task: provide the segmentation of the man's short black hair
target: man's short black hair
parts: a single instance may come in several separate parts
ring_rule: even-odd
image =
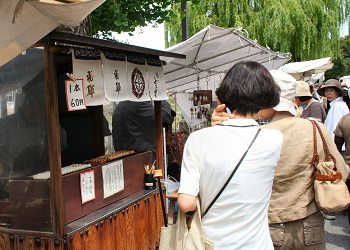
[[[216,91],[216,94],[219,100],[229,108],[231,112],[237,111],[236,112],[242,115],[255,114],[261,109],[274,107],[279,103],[280,89],[269,72],[264,66],[257,62],[251,61],[241,61],[233,66],[227,73],[220,85]]]
[[[298,98],[300,102],[304,102],[309,100],[314,97],[311,96],[299,96],[295,98]]]

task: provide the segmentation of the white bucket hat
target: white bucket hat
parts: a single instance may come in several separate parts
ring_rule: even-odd
[[[296,83],[296,79],[290,75],[284,72],[277,70],[270,70],[270,72],[274,79],[277,85],[279,86],[281,90],[280,99],[280,103],[272,109],[276,111],[286,111],[290,113],[294,116],[296,116],[298,112],[298,108],[294,102],[292,101],[295,99]]]

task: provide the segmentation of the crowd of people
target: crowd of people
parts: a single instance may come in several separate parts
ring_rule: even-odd
[[[178,202],[179,207],[183,212],[194,211],[197,205],[196,200],[200,196],[201,211],[205,211],[220,190],[235,167],[237,171],[202,219],[204,238],[213,242],[216,249],[325,249],[324,215],[318,207],[315,200],[313,175],[316,169],[313,164],[314,144],[317,143],[317,152],[321,160],[325,158],[322,139],[314,140],[312,120],[317,121],[330,152],[334,156],[337,169],[342,175],[342,180],[349,185],[350,143],[350,119],[349,108],[342,98],[347,94],[337,79],[330,79],[316,89],[323,103],[315,99],[308,83],[295,80],[292,76],[280,71],[269,71],[257,62],[245,61],[236,64],[229,70],[216,92],[218,105],[212,116],[212,127],[193,132],[189,137],[186,143],[183,156]]]
[[[324,219],[335,219],[335,215],[322,212],[318,207],[315,200],[314,181],[315,166],[313,162],[315,142],[319,159],[325,159],[325,154],[321,138],[314,140],[312,120],[317,121],[343,181],[350,187],[349,171],[350,159],[350,118],[347,94],[337,79],[330,79],[313,90],[308,82],[295,80],[291,75],[277,70],[269,71],[259,63],[251,61],[243,61],[236,64],[229,70],[216,92],[218,105],[212,115],[212,126],[192,133],[188,138],[181,154],[182,159],[180,185],[178,192],[178,206],[184,212],[196,211],[198,197],[200,197],[201,210],[206,212],[202,220],[204,237],[213,242],[216,249],[325,249],[325,240]],[[155,158],[154,126],[154,115],[152,102],[120,102],[113,115],[113,136],[115,149],[133,148],[138,152],[151,150]],[[167,102],[162,102],[162,115],[163,125],[172,136],[171,125],[176,114]],[[170,161],[168,170],[178,170],[181,160],[175,158]],[[167,151],[173,152],[175,147],[171,136],[167,136]],[[175,171],[172,175],[179,179],[179,171]],[[231,180],[227,181],[232,171],[234,176]]]

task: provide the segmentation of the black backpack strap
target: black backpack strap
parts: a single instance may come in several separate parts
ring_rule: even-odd
[[[259,128],[251,142],[247,149],[239,161],[231,174],[226,182],[216,196],[205,211],[202,216],[202,218],[206,215],[209,210],[213,205],[215,202],[219,197],[226,187],[234,175],[240,165],[247,154],[249,150],[255,141],[257,137],[261,130],[260,128]]]

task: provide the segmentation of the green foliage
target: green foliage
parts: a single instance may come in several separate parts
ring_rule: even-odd
[[[157,23],[162,23],[169,18],[170,5],[181,0],[110,0],[106,0],[102,5],[92,12],[91,17],[92,26],[91,35],[96,35],[98,31],[105,32],[112,31],[119,32],[133,32],[137,26],[146,26],[149,22],[154,21]]]
[[[202,0],[198,2],[188,2],[188,9],[189,31],[190,36],[202,29],[209,24],[213,24],[222,27],[242,27],[247,30],[250,38],[256,40],[260,44],[268,47],[275,51],[288,52],[292,54],[294,61],[307,60],[328,56],[339,56],[339,31],[341,23],[345,22],[349,13],[350,5],[349,0]],[[166,22],[166,43],[167,47],[175,44],[181,41],[181,13],[180,4],[172,4],[172,18],[171,22]]]
[[[328,79],[335,78],[339,78],[346,75],[350,75],[350,36],[343,37],[345,38],[340,39],[341,49],[341,54],[337,57],[333,59],[334,66],[333,66],[332,70],[327,71],[324,78]]]

